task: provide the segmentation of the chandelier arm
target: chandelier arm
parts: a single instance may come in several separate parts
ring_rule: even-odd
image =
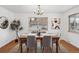
[[[38,8],[35,12],[34,10],[34,14],[38,15],[42,15],[44,13],[42,9],[41,11],[40,5],[36,5],[38,6]]]

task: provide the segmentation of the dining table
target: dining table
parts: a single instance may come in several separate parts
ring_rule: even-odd
[[[21,54],[23,51],[23,45],[22,47],[23,43],[25,43],[27,39],[28,34],[27,36],[21,37],[20,38],[20,45],[19,43],[20,49]],[[56,41],[54,42],[56,45],[56,53],[58,53],[59,42],[58,44],[59,40],[60,37],[56,36],[50,36],[52,37],[52,41]],[[42,43],[43,35],[38,36],[36,35],[35,34],[36,39],[37,40],[35,41],[40,40],[41,46],[42,49]],[[53,46],[53,43],[52,44]]]

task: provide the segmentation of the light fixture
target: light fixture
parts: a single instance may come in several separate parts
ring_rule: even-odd
[[[37,10],[34,11],[34,14],[39,15],[43,15],[44,11],[45,10],[41,10],[40,5],[37,5],[38,9],[37,7]]]
[[[36,18],[31,18],[32,21],[36,20],[34,19]]]

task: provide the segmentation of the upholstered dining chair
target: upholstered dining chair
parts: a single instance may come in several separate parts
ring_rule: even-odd
[[[34,49],[36,53],[37,51],[37,47],[36,40],[35,36],[31,35],[28,35],[27,38],[27,42],[25,43],[27,48],[27,53],[28,53],[30,49]]]
[[[55,47],[54,46],[54,42],[56,45],[56,40],[53,39],[58,39],[58,50],[60,50],[60,46],[59,43],[60,39],[59,41],[61,34],[59,33],[56,35],[54,35],[58,38],[52,38],[52,47]],[[53,34],[52,36],[54,36]],[[52,49],[53,49],[54,48],[52,48]]]
[[[46,36],[43,37],[42,44],[42,52],[46,51],[45,50],[45,49],[50,50],[51,53],[52,51],[52,49],[50,45],[51,40],[51,36],[44,35]]]

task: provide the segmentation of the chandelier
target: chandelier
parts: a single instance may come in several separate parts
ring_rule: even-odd
[[[38,9],[34,11],[34,14],[38,15],[42,15],[44,12],[44,10],[41,10],[40,5],[37,5],[38,8],[36,8]]]

